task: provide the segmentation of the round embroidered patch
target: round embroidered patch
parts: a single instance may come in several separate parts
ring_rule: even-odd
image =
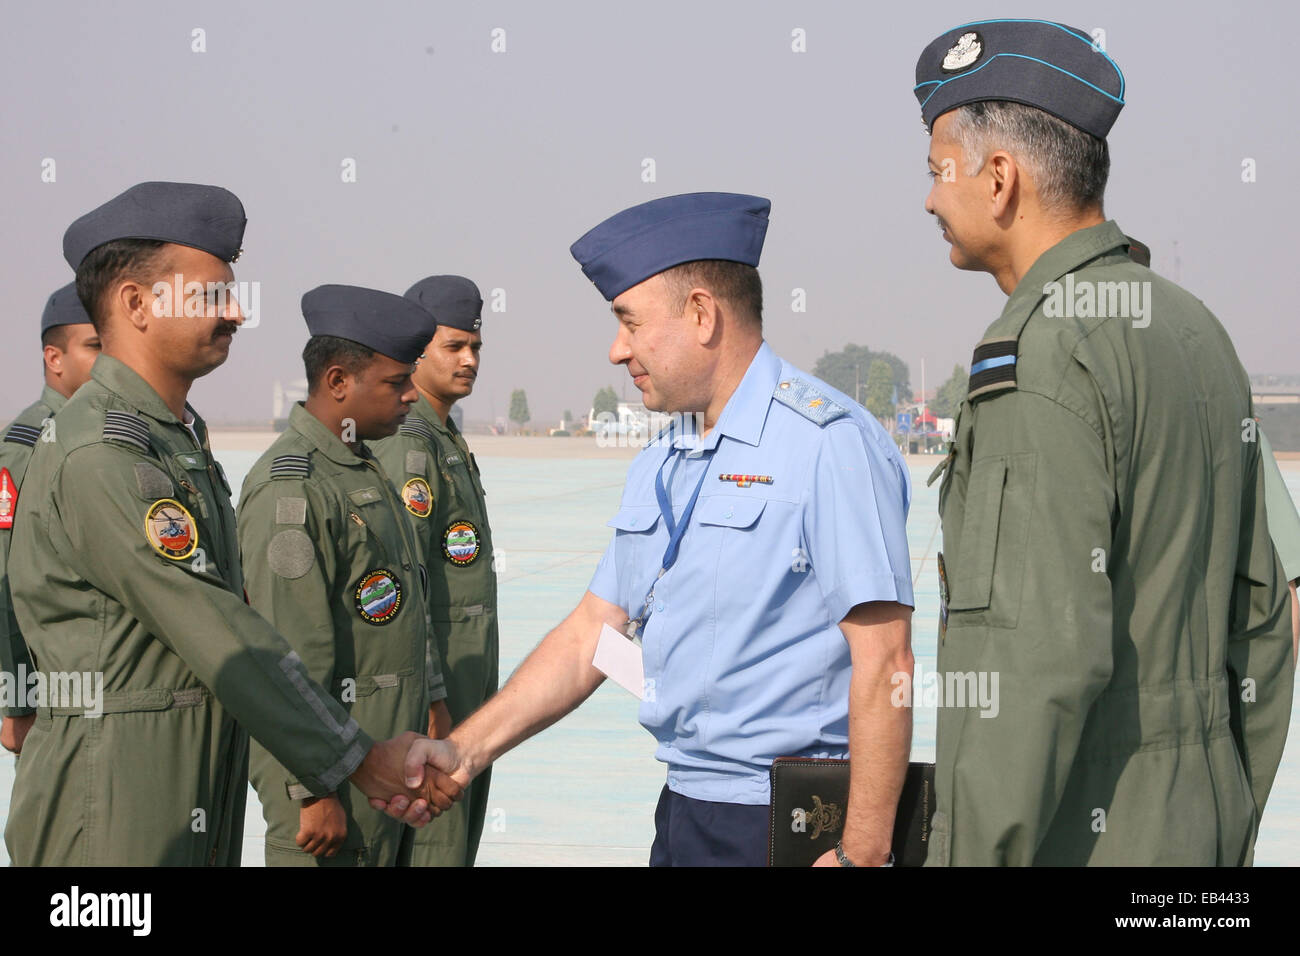
[[[196,550],[198,543],[198,532],[191,514],[176,500],[168,498],[156,501],[149,509],[145,518],[145,534],[151,545],[157,552],[170,559],[179,560],[189,557]]]
[[[381,626],[391,622],[398,614],[402,605],[402,589],[399,579],[388,569],[376,569],[367,572],[360,578],[355,589],[356,607],[361,618],[369,624]]]
[[[401,491],[401,496],[408,511],[419,518],[429,518],[433,502],[433,496],[428,482],[423,477],[416,477],[407,481]]]
[[[471,522],[463,520],[456,520],[445,531],[443,548],[444,554],[448,561],[455,565],[465,566],[474,562],[480,552],[480,543],[477,530]]]

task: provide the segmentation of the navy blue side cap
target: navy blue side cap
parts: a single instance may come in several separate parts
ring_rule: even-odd
[[[233,262],[238,258],[247,219],[241,201],[231,191],[216,186],[168,182],[147,182],[138,184],[74,221],[65,233],[63,243],[64,256],[73,269],[77,269],[88,254],[103,243],[120,239],[150,239],[190,246],[207,252],[226,262]]]
[[[991,100],[1007,100],[1039,108],[1098,138],[1105,139],[1124,104],[1125,78],[1114,60],[1084,31],[1055,22],[1030,19],[994,19],[968,23],[945,32],[926,47],[917,61],[914,92],[921,105],[923,123],[931,131],[935,120],[945,112],[969,103]]]
[[[49,329],[62,325],[90,324],[91,319],[78,297],[74,282],[60,288],[50,295],[44,308],[41,319],[41,333],[42,337]]]
[[[348,285],[326,284],[311,290],[303,295],[300,305],[311,336],[334,336],[355,342],[403,363],[413,363],[423,354],[436,329],[434,317],[421,306],[407,298],[382,291]]]
[[[404,293],[405,297],[419,304],[433,315],[438,325],[450,327],[471,332],[478,331],[481,327],[482,297],[476,284],[467,278],[454,275],[438,275],[428,277],[417,282]]]
[[[571,246],[572,255],[605,298],[611,301],[623,292],[650,277],[679,264],[696,260],[721,259],[757,267],[765,238],[771,204],[767,199],[743,194],[702,192],[664,197],[623,210],[590,230]]]

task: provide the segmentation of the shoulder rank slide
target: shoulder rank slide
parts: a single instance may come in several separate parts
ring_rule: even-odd
[[[310,461],[308,457],[303,455],[280,455],[273,460],[270,469],[270,478],[274,479],[285,478],[307,478],[310,474]]]
[[[140,417],[130,413],[117,410],[107,410],[101,438],[130,445],[149,454],[153,453],[149,428],[146,422]]]
[[[409,416],[399,428],[399,433],[414,437],[422,438],[428,441],[432,441],[436,438],[432,427],[423,419],[417,416]]]
[[[1016,369],[1018,338],[987,339],[976,346],[971,364],[968,399],[994,392],[1015,389],[1017,385]]]
[[[18,423],[13,423],[5,434],[4,441],[18,443],[32,448],[41,435],[41,431],[39,427]]]
[[[775,399],[816,424],[824,425],[847,414],[848,410],[823,394],[811,384],[795,378],[780,381],[772,395]]]

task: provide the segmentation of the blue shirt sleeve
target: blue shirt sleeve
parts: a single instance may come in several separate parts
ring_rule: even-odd
[[[827,425],[812,470],[810,487],[804,499],[803,532],[810,561],[832,622],[839,623],[853,607],[864,602],[889,601],[914,606],[905,522],[910,498],[910,478],[896,456],[876,444],[876,438],[855,421],[848,419]]]
[[[587,590],[609,603],[621,606],[619,591],[616,558],[616,550],[618,535],[615,531],[594,573]]]

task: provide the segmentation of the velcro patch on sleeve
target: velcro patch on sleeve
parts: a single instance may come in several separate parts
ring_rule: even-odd
[[[405,461],[405,469],[408,474],[418,475],[427,477],[428,457],[427,452],[411,450],[406,452]]]
[[[306,499],[302,497],[277,497],[276,502],[276,524],[305,525],[307,509]]]
[[[134,470],[138,491],[141,498],[151,501],[163,498],[171,498],[174,494],[174,488],[171,478],[157,466],[149,462],[137,462],[134,466]]]
[[[267,553],[268,563],[272,571],[281,577],[288,579],[298,579],[305,575],[314,566],[315,550],[311,539],[304,531],[294,528],[280,531],[270,540]]]

